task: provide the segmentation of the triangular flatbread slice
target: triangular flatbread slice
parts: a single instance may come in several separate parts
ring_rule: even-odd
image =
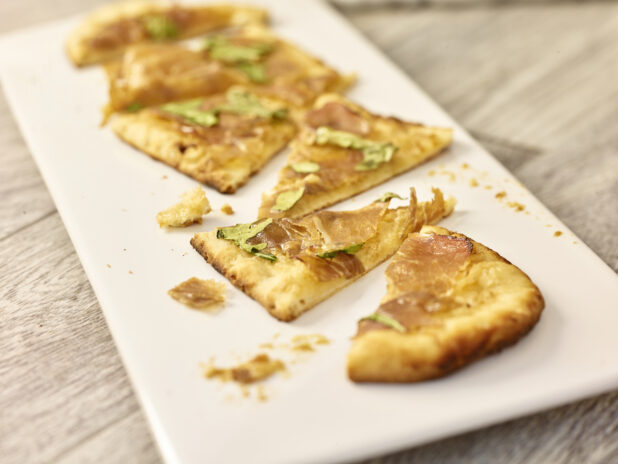
[[[174,102],[155,107],[146,108],[133,113],[126,112],[115,115],[111,122],[111,128],[120,138],[154,158],[224,193],[233,193],[241,186],[275,154],[288,144],[296,132],[296,126],[290,119],[283,103],[272,98],[258,97],[244,88],[233,87],[227,93],[186,101]]]
[[[419,233],[411,233],[386,269],[387,293],[377,311],[359,322],[357,334],[353,340],[347,363],[348,375],[354,382],[414,382],[443,376],[489,354],[515,343],[532,329],[539,319],[544,303],[542,295],[526,274],[490,249],[460,234],[436,226],[424,226]]]
[[[301,132],[293,143],[286,167],[280,172],[277,185],[270,191],[264,194],[257,217],[299,217],[341,201],[366,190],[408,170],[438,154],[450,144],[452,139],[452,129],[429,127],[414,123],[405,122],[395,118],[374,115],[339,95],[332,94],[320,97],[312,110],[306,114]],[[295,198],[295,202],[281,200]]]
[[[351,84],[353,79],[342,75],[319,60],[291,44],[277,37],[264,27],[252,26],[208,37],[198,44],[143,44],[130,47],[121,60],[109,63],[106,67],[110,100],[104,111],[106,115],[131,108],[161,104],[165,102],[204,96],[222,92],[234,84],[254,87],[253,92],[283,100],[295,107],[305,107],[313,103],[318,96],[325,92],[342,91]]]
[[[423,224],[434,223],[452,212],[454,200],[445,201],[440,191],[435,189],[433,201],[417,204],[415,193],[412,189],[409,205],[390,209],[390,197],[378,200],[359,210],[338,212],[323,211],[297,219],[263,219],[250,224],[242,224],[195,235],[191,241],[194,248],[212,265],[235,285],[264,306],[272,316],[284,321],[291,321],[320,302],[357,279],[388,258],[396,251],[410,230],[419,230]]]
[[[266,11],[258,8],[223,5],[189,6],[166,2],[140,1],[128,1],[107,5],[95,11],[76,29],[70,35],[67,42],[67,49],[69,56],[75,65],[82,66],[98,63],[120,56],[130,45],[149,42],[161,42],[186,39],[219,29],[253,23],[264,23],[267,19]]]

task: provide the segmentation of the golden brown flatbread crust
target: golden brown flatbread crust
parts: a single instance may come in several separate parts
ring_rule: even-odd
[[[136,103],[147,106],[178,100],[205,96],[222,92],[234,85],[243,85],[249,87],[253,93],[287,102],[289,106],[298,109],[294,114],[311,104],[322,93],[343,91],[353,82],[353,78],[344,76],[298,47],[275,36],[266,28],[254,25],[219,35],[232,43],[246,45],[268,45],[272,49],[257,62],[264,69],[266,81],[262,83],[254,82],[233,63],[227,63],[211,58],[209,52],[174,43],[145,43],[129,47],[121,60],[109,62],[106,66],[110,100],[104,111],[106,115],[123,110]]]
[[[389,209],[387,204],[379,219],[373,225],[374,229],[369,233],[363,246],[352,257],[360,267],[347,276],[340,274],[333,277],[316,274],[314,265],[307,259],[307,255],[297,256],[286,254],[277,249],[265,249],[276,256],[276,262],[272,262],[242,250],[231,241],[217,238],[217,230],[196,234],[190,243],[212,266],[226,277],[237,287],[264,306],[271,315],[283,321],[291,321],[320,302],[357,279],[395,253],[409,230],[419,230],[424,223],[435,223],[452,212],[454,200],[445,201],[439,190],[434,190],[435,200],[417,204],[415,195],[412,189],[409,207]],[[304,218],[304,223],[321,224],[328,220],[331,225],[337,221],[336,229],[342,234],[346,230],[358,232],[360,220],[366,227],[364,216],[377,208],[374,203],[364,208],[350,212],[332,213],[327,211]],[[321,245],[326,240],[325,235],[317,233]],[[292,229],[302,221],[289,223]],[[341,243],[342,237],[328,239]],[[315,256],[315,260],[327,259]]]
[[[452,140],[452,130],[447,128],[427,127],[420,124],[405,122],[395,118],[375,115],[339,95],[329,94],[319,98],[314,106],[314,111],[308,113],[299,135],[293,142],[287,165],[280,171],[277,185],[263,196],[257,217],[299,217],[347,199],[410,169],[435,156],[448,147]],[[317,126],[325,126],[355,134],[372,141],[394,144],[398,149],[390,160],[371,170],[357,171],[356,166],[363,159],[359,151],[328,144],[324,145],[315,144]],[[277,211],[273,209],[279,194],[301,188],[305,190],[299,201],[286,211]],[[319,165],[318,172],[296,172],[292,166],[308,162]],[[331,109],[326,115],[325,109]]]
[[[168,2],[124,1],[104,6],[91,14],[72,32],[67,41],[67,53],[76,66],[84,66],[102,62],[119,57],[130,45],[147,42],[158,41],[149,34],[144,22],[147,18],[155,16],[165,18],[173,23],[174,33],[168,40],[182,40],[219,29],[253,23],[264,23],[267,19],[266,11],[258,8],[226,5],[190,6],[182,6]]]
[[[225,127],[225,122],[211,128],[203,127],[182,119],[167,115],[156,108],[147,108],[135,113],[119,113],[113,117],[110,124],[112,129],[121,139],[152,157],[203,183],[213,187],[223,193],[232,193],[247,182],[251,175],[263,167],[269,159],[287,145],[296,132],[296,126],[288,119],[273,119],[239,116],[235,119],[226,116],[225,121],[230,121],[231,128]],[[274,108],[281,108],[281,102],[261,97],[260,101],[266,106]],[[233,128],[237,119],[241,125],[237,130]],[[223,98],[215,95],[206,101]]]
[[[515,343],[530,331],[539,320],[544,304],[543,296],[527,275],[492,250],[464,236],[436,226],[424,226],[419,233],[411,234],[386,270],[388,288],[379,310],[375,314],[386,315],[401,323],[405,330],[372,320],[360,320],[359,332],[353,340],[347,361],[348,378],[357,382],[414,382],[443,376],[472,362]]]

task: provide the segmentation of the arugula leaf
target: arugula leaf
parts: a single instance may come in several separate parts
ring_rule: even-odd
[[[245,224],[239,224],[235,226],[227,227],[218,229],[216,236],[219,239],[223,239],[233,241],[236,246],[247,252],[254,254],[259,257],[273,261],[277,260],[277,256],[267,253],[260,252],[268,245],[266,243],[252,244],[247,243],[247,240],[255,236],[265,229],[268,225],[272,223],[273,219],[270,218],[264,221]]]
[[[279,211],[286,211],[293,207],[300,199],[304,193],[304,186],[296,190],[292,190],[286,191],[280,194],[276,197],[275,204],[272,208],[272,210]]]
[[[287,114],[287,110],[284,108],[273,110],[264,106],[256,96],[239,88],[231,88],[226,95],[227,103],[217,107],[217,110],[223,112],[229,112],[239,114],[248,114],[269,119],[284,119]]]
[[[267,253],[263,253],[258,251],[259,252],[254,252],[252,253],[259,257],[265,259],[272,261],[277,261],[277,257],[275,255]]]
[[[402,333],[406,333],[407,331],[406,327],[402,325],[399,321],[385,314],[376,312],[368,316],[361,319],[361,321],[366,320],[373,321],[389,327],[397,331]]]
[[[215,60],[221,61],[228,64],[235,64],[241,62],[258,62],[263,56],[272,51],[272,45],[265,43],[259,43],[248,45],[237,45],[233,44],[226,38],[222,36],[213,36],[205,39],[203,43],[203,49],[208,50],[210,57]]]
[[[290,166],[295,172],[300,173],[308,173],[319,172],[320,168],[319,164],[309,161],[301,162],[291,164]]]
[[[172,39],[178,36],[180,31],[177,23],[170,18],[164,15],[160,15],[152,14],[154,15],[149,15],[142,18],[142,23],[149,37],[155,40],[163,40]]]
[[[213,126],[218,123],[217,109],[207,110],[203,110],[199,108],[204,101],[203,98],[179,102],[173,102],[162,105],[160,109],[164,111],[181,117],[197,124],[209,127]]]
[[[405,200],[406,199],[402,197],[395,193],[391,192],[386,192],[388,193],[385,193],[376,200],[376,201],[381,202],[386,202],[393,198],[396,198],[401,200]]]
[[[240,114],[248,114],[263,118],[276,119],[281,119],[286,117],[288,111],[284,108],[273,110],[265,107],[257,97],[239,88],[231,88],[226,95],[227,102],[209,110],[199,109],[205,99],[196,99],[178,102],[173,102],[162,105],[160,109],[168,113],[174,114],[194,123],[208,127],[216,125],[219,121],[219,112],[226,112]]]
[[[316,131],[316,143],[320,145],[329,144],[333,144],[344,148],[363,149],[366,145],[367,141],[351,133],[343,131],[335,130],[325,126],[321,126]]]
[[[317,257],[330,259],[334,258],[337,254],[342,253],[348,254],[350,255],[354,254],[361,249],[364,244],[364,242],[360,243],[357,243],[341,249],[332,250],[316,254]]]
[[[363,161],[355,166],[355,170],[360,171],[364,171],[376,169],[381,164],[389,161],[397,150],[397,147],[389,143],[382,144],[379,144],[368,146],[361,150],[364,158]]]
[[[273,45],[265,43],[259,43],[248,45],[237,45],[230,43],[228,39],[222,36],[214,36],[205,39],[203,43],[203,49],[208,50],[210,58],[235,66],[240,71],[247,76],[252,82],[259,83],[264,83],[268,80],[264,66],[258,62],[267,54],[272,51]]]
[[[398,148],[394,145],[390,143],[384,143],[367,140],[348,132],[335,130],[325,126],[320,126],[316,132],[316,143],[319,145],[331,144],[346,148],[350,148],[360,150],[363,155],[363,161],[355,166],[355,170],[360,171],[371,170],[375,169],[381,164],[390,160]]]
[[[249,62],[240,62],[236,63],[235,67],[249,78],[252,82],[259,83],[266,83],[268,80],[265,69],[263,65],[259,63]]]
[[[136,112],[144,108],[146,106],[141,103],[137,101],[135,101],[125,107],[125,111],[130,112]]]

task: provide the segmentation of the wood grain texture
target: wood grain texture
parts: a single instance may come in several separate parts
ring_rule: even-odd
[[[0,222],[0,239],[4,238],[26,226],[54,212],[55,208],[47,190],[44,186],[39,172],[24,143],[21,135],[13,119],[5,98],[1,94],[0,99],[0,140],[2,167],[0,171]]]
[[[618,176],[616,146],[618,113],[618,2],[553,2],[532,4],[516,2],[496,4],[477,2],[469,8],[412,8],[347,10],[351,21],[369,36],[423,88],[469,130],[499,159],[546,205],[614,269],[618,271],[618,236],[601,232],[618,228],[618,208],[611,208],[612,199],[618,198]]]
[[[614,203],[618,197],[618,46],[618,4],[613,2],[494,2],[472,1],[457,4],[447,1],[436,6],[347,8],[343,12],[467,128],[531,190],[609,264],[618,270],[618,211]],[[161,462],[93,293],[69,239],[4,100],[0,96],[0,195],[0,314],[0,456],[3,463],[153,463]],[[545,412],[369,461],[373,464],[416,463],[618,463],[618,391]],[[0,3],[0,33],[86,10],[103,0],[23,0]]]

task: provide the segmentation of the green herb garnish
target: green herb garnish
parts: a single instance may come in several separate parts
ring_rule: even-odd
[[[291,164],[290,166],[295,172],[300,173],[308,173],[319,172],[320,168],[319,164],[309,161],[304,162],[300,162]]]
[[[264,83],[268,80],[264,66],[258,63],[248,62],[240,62],[235,65],[235,67],[249,78],[252,82],[259,83]]]
[[[214,108],[207,110],[199,109],[205,99],[197,99],[179,102],[172,102],[161,106],[160,109],[168,113],[174,114],[194,123],[208,127],[216,125],[219,120],[219,112],[226,112],[240,114],[248,114],[269,119],[280,119],[285,118],[287,114],[287,110],[283,108],[272,110],[264,106],[257,97],[241,89],[233,88],[227,92],[226,96],[227,102]]]
[[[136,101],[126,106],[125,111],[130,112],[136,112],[144,108],[146,106],[141,103]]]
[[[258,62],[267,54],[272,51],[273,45],[265,43],[259,43],[248,45],[237,45],[230,43],[227,38],[220,36],[214,36],[205,39],[203,43],[203,49],[208,50],[210,58],[235,66],[238,70],[244,74],[253,82],[260,83],[264,83],[268,80],[264,66]]]
[[[272,210],[277,211],[286,211],[293,207],[300,199],[304,193],[304,186],[296,190],[286,191],[280,194],[276,197],[275,204],[272,208]]]
[[[390,160],[398,148],[394,145],[390,143],[383,143],[367,140],[359,137],[351,133],[332,129],[328,127],[322,126],[317,129],[316,134],[316,141],[317,145],[332,144],[345,148],[350,148],[360,150],[363,155],[363,161],[355,166],[355,170],[360,171],[372,170],[377,168],[381,164]]]
[[[175,38],[179,35],[179,28],[176,22],[164,15],[148,15],[141,19],[148,35],[155,40],[167,40]]]
[[[258,62],[263,56],[272,51],[272,45],[265,43],[259,43],[248,45],[236,45],[231,43],[226,37],[220,36],[213,36],[205,39],[203,43],[203,49],[208,51],[211,58],[220,61],[230,64],[235,64],[241,62]]]
[[[235,245],[243,250],[265,259],[273,261],[277,260],[277,256],[267,253],[260,252],[268,245],[266,243],[252,244],[248,244],[247,240],[255,236],[264,230],[268,225],[272,223],[273,219],[271,218],[258,223],[239,224],[235,226],[218,229],[216,235],[218,239],[223,239],[233,241]]]
[[[332,250],[325,252],[315,254],[317,257],[330,259],[334,258],[337,254],[342,253],[351,255],[354,254],[361,249],[364,244],[364,242],[356,244],[340,249]]]
[[[264,106],[256,96],[239,88],[232,88],[226,93],[227,103],[217,107],[218,111],[240,114],[248,114],[259,117],[270,119],[284,119],[287,114],[287,110],[284,108],[273,110]]]
[[[210,127],[218,123],[218,119],[217,111],[215,109],[209,110],[203,110],[199,108],[203,103],[204,99],[195,99],[181,102],[174,102],[163,105],[159,108],[164,111],[181,117],[197,124]]]
[[[381,202],[386,202],[393,198],[396,198],[401,200],[405,200],[406,199],[402,197],[395,193],[391,192],[387,192],[378,198],[376,201]]]
[[[369,316],[362,318],[361,321],[366,320],[373,321],[389,327],[399,332],[403,333],[407,332],[406,328],[400,322],[389,316],[385,314],[381,313],[374,313]]]

